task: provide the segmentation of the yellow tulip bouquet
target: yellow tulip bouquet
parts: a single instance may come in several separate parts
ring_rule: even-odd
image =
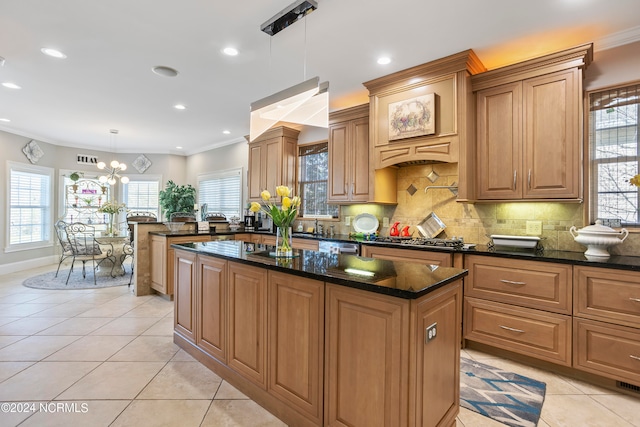
[[[276,194],[282,198],[281,206],[278,206],[271,201],[271,195],[269,191],[265,190],[261,192],[261,197],[264,202],[264,207],[257,202],[251,202],[250,210],[255,213],[262,211],[271,218],[273,222],[278,228],[279,235],[277,236],[276,249],[276,256],[291,256],[292,250],[290,243],[290,230],[294,221],[298,214],[301,203],[301,199],[297,196],[291,196],[291,188],[284,186],[276,186]]]

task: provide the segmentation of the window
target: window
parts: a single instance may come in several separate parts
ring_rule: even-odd
[[[198,199],[199,205],[207,204],[207,212],[216,213],[222,213],[228,218],[235,217],[242,218],[242,168],[201,175],[198,178]]]
[[[338,205],[327,205],[328,179],[328,142],[318,143],[319,144],[303,145],[299,147],[299,159],[300,169],[299,180],[300,196],[302,201],[301,212],[301,217],[328,217],[337,218],[339,213]]]
[[[638,211],[640,194],[638,188],[629,184],[628,180],[639,172],[639,155],[638,132],[640,125],[639,115],[640,93],[640,84],[616,88],[590,93],[589,98],[590,111],[588,116],[591,171],[591,198],[590,215],[593,220],[600,219],[608,226],[640,226],[640,220]]]
[[[123,199],[128,211],[137,212],[150,212],[155,214],[157,218],[160,218],[159,213],[159,204],[158,200],[159,196],[160,178],[153,178],[149,177],[141,178],[137,178],[128,174],[130,180],[128,184],[123,185]]]
[[[52,245],[52,219],[53,169],[30,165],[8,162],[8,192],[9,196],[8,215],[7,251],[28,249]]]

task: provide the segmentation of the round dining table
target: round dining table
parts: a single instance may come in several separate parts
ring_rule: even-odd
[[[128,236],[100,236],[95,238],[103,251],[111,251],[111,256],[101,262],[96,271],[97,276],[105,276],[109,275],[116,276],[122,276],[126,273],[122,264],[123,256],[126,246],[130,244],[130,240]]]

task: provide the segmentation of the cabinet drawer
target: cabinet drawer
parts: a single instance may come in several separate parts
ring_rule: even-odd
[[[304,238],[292,238],[292,247],[295,249],[312,250],[317,251],[319,247],[319,243],[317,240],[313,240]]]
[[[640,385],[640,330],[601,322],[575,318],[574,323],[575,336],[574,343],[574,366],[579,369],[621,381],[630,382],[636,385]]]
[[[395,261],[402,261],[415,262],[423,264],[428,264],[437,265],[445,267],[451,267],[453,263],[452,260],[452,253],[448,252],[429,251],[405,249],[401,248],[391,248],[379,246],[367,245],[362,245],[362,256],[365,257]]]
[[[571,317],[537,310],[515,307],[505,304],[465,297],[465,339],[468,339],[567,366],[571,365]]]
[[[574,315],[576,316],[617,323],[640,328],[640,273],[598,268],[576,266],[574,270],[575,274],[574,294]]]
[[[472,255],[465,258],[465,266],[469,271],[468,277],[465,281],[465,295],[501,302],[515,304],[526,307],[551,311],[562,314],[572,314],[572,266],[552,263],[501,258],[493,258]]]

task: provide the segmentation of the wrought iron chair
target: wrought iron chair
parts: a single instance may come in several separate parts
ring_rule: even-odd
[[[95,227],[81,223],[74,223],[66,225],[65,229],[71,253],[70,257],[73,257],[72,264],[66,282],[67,285],[76,259],[83,263],[82,272],[83,278],[86,278],[86,261],[92,261],[94,274],[94,284],[97,284],[96,279],[96,270],[107,258],[112,262],[111,273],[113,278],[113,267],[116,261],[112,244],[110,248],[102,248],[95,239]]]
[[[56,278],[58,274],[62,263],[66,258],[72,257],[72,252],[67,236],[66,231],[66,227],[70,224],[62,220],[58,220],[55,224],[55,229],[58,240],[61,246],[61,253],[59,263],[55,276]],[[73,267],[72,263],[71,270]]]
[[[124,262],[128,256],[131,258],[131,275],[129,283],[129,287],[131,285],[134,271],[134,224],[140,222],[156,222],[157,218],[156,214],[152,212],[142,211],[132,211],[127,213],[127,224],[129,231],[129,242],[124,245],[121,257],[121,263],[124,269]]]
[[[195,222],[197,221],[196,216],[196,214],[191,212],[175,212],[170,215],[170,221],[173,222]]]

